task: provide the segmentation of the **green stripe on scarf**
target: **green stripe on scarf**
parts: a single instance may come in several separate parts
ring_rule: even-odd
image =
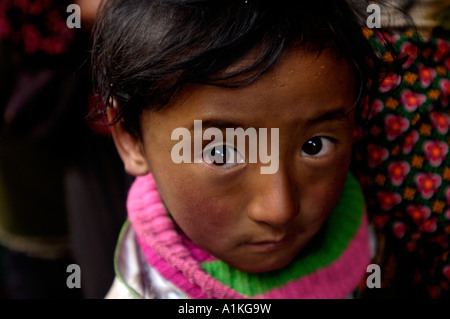
[[[295,260],[289,265],[282,269],[266,273],[245,273],[232,268],[222,261],[206,262],[201,263],[205,272],[215,278],[223,284],[235,290],[240,294],[251,297],[264,293],[271,289],[285,285],[288,281],[299,279],[312,273],[323,267],[329,266],[332,262],[340,257],[356,234],[357,231],[360,226],[365,207],[364,199],[359,184],[352,174],[349,174],[346,181],[345,186],[339,201],[329,218],[321,230],[308,246],[303,249]]]

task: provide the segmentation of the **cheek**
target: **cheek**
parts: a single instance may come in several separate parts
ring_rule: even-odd
[[[299,223],[299,229],[306,234],[306,237],[311,238],[317,234],[330,215],[339,200],[345,181],[340,176],[335,178],[329,178],[325,180],[320,180],[309,187],[307,192],[303,193],[302,196]]]
[[[308,216],[305,220],[312,224],[316,223],[319,224],[324,222],[336,205],[342,193],[349,170],[351,159],[351,147],[347,147],[341,153],[336,161],[329,165],[314,169],[310,168],[308,174],[305,174],[305,179],[303,179],[302,186],[303,191],[300,191],[302,212]]]
[[[171,158],[171,150],[172,144],[166,141],[171,147],[167,148],[163,142],[155,138],[146,140],[146,159],[158,187],[158,191],[170,213],[178,225],[188,237],[201,247],[203,246],[201,242],[206,241],[211,237],[216,237],[220,234],[225,234],[234,224],[233,219],[236,218],[232,210],[231,199],[227,196],[223,196],[227,193],[215,187],[211,187],[211,183],[205,178],[205,174],[201,174],[198,169],[200,164],[175,164]]]
[[[326,180],[320,181],[314,186],[313,186],[308,194],[308,198],[307,201],[310,207],[315,206],[317,211],[319,215],[323,215],[327,216],[332,211],[340,197],[342,191],[345,183],[345,177],[339,175],[333,177]]]
[[[190,167],[183,168],[184,165],[176,165],[180,167],[153,174],[158,185],[158,189],[161,196],[172,217],[184,233],[197,245],[207,250],[211,250],[210,247],[219,248],[224,244],[227,239],[231,238],[231,230],[237,228],[239,218],[235,209],[236,205],[230,205],[232,200],[223,195],[213,192],[211,185],[206,185],[205,181],[198,174],[190,173]]]

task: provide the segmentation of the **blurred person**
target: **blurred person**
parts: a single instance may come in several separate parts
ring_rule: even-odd
[[[384,265],[382,269],[382,289],[365,289],[366,298],[395,298],[399,297],[428,298],[450,298],[450,249],[449,245],[450,223],[450,182],[449,129],[450,122],[449,109],[450,85],[450,35],[448,26],[442,18],[450,9],[450,1],[427,1],[391,1],[410,13],[416,29],[406,22],[392,18],[385,21],[397,21],[395,30],[382,39],[375,30],[366,30],[366,35],[380,56],[387,61],[393,59],[391,47],[403,62],[401,68],[385,74],[378,93],[368,113],[367,134],[355,146],[355,165],[368,202],[368,210],[378,235],[378,256],[374,262]]]
[[[87,126],[85,119],[90,103],[96,102],[92,99],[89,66],[89,26],[93,17],[91,8],[85,9],[86,1],[81,1],[82,29],[70,29],[65,22],[71,13],[66,10],[71,1],[29,1],[5,0],[0,3],[0,32],[2,63],[0,107],[0,241],[6,248],[5,258],[7,291],[11,298],[101,298],[113,274],[113,265],[102,261],[113,255],[113,246],[107,243],[108,232],[114,233],[114,217],[108,209],[109,216],[104,224],[96,219],[103,219],[101,203],[103,194],[97,193],[89,188],[103,182],[115,189],[114,198],[120,198],[122,179],[108,172],[119,172],[114,165],[116,154],[111,152],[106,143],[96,144],[100,140],[108,139],[108,132],[100,130],[98,126]],[[66,286],[67,266],[73,263],[80,264],[82,284],[81,289],[70,289]],[[89,275],[96,265],[104,268],[102,272],[96,271],[96,276]],[[90,196],[96,196],[97,206],[89,206]],[[120,204],[112,209],[120,220]],[[86,151],[94,151],[89,153],[89,164],[86,165]],[[90,1],[90,7],[98,1]],[[89,262],[84,259],[90,253]]]

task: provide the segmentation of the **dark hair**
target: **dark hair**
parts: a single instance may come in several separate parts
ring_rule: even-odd
[[[233,87],[243,86],[254,81],[278,61],[288,49],[298,45],[312,52],[328,49],[347,60],[354,69],[360,95],[357,102],[361,102],[377,85],[382,62],[377,56],[362,32],[362,26],[366,21],[367,13],[363,12],[345,0],[284,1],[256,0],[108,0],[101,7],[99,16],[93,32],[93,52],[92,57],[94,84],[103,101],[110,107],[113,98],[119,108],[116,121],[120,120],[125,129],[140,136],[140,116],[144,108],[158,110],[167,105],[186,84],[193,83]],[[253,64],[230,73],[224,71],[254,50],[257,54]]]

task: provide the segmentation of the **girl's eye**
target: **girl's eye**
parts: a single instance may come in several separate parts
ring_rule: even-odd
[[[306,157],[318,157],[322,156],[326,154],[330,151],[333,146],[334,141],[330,138],[317,136],[310,139],[302,146],[302,149],[301,156]]]
[[[221,145],[206,149],[205,149],[203,153],[203,161],[207,164],[217,166],[223,168],[234,166],[239,164],[244,163],[244,157],[234,148],[230,146],[226,145]]]

